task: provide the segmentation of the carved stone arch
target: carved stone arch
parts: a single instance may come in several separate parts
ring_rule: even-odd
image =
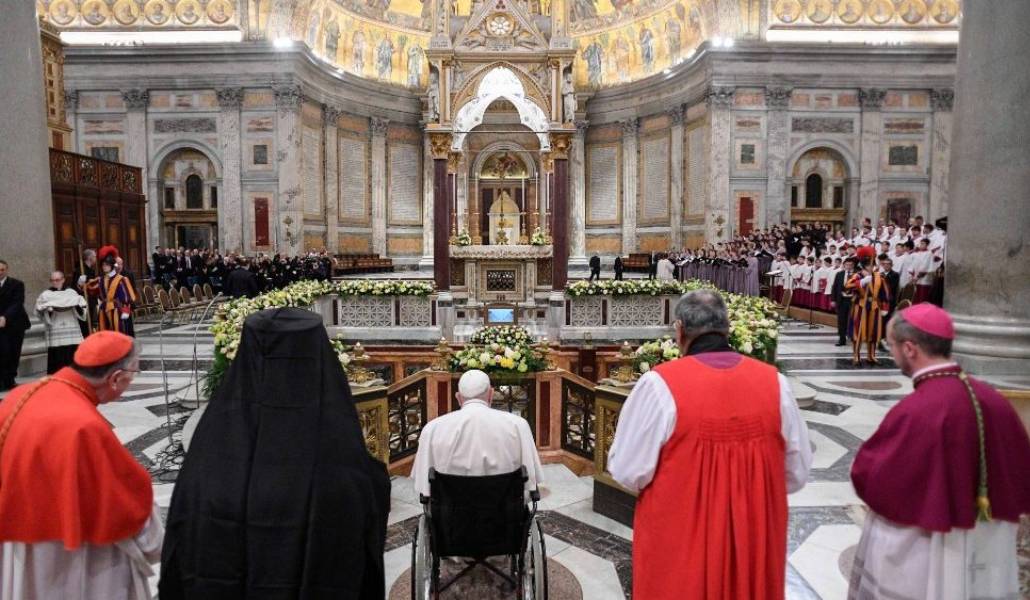
[[[215,178],[220,181],[222,178],[222,166],[219,155],[215,149],[204,143],[197,140],[185,139],[172,141],[158,149],[154,154],[150,164],[154,167],[150,170],[151,176],[151,180],[156,180],[165,161],[170,155],[179,150],[188,149],[197,151],[206,156],[211,162],[215,169]]]
[[[549,103],[546,92],[532,76],[521,67],[509,61],[496,61],[479,67],[472,71],[454,97],[452,105],[458,107],[464,106],[468,101],[476,96],[478,89],[483,78],[497,67],[507,68],[515,74],[521,81],[527,97],[536,103],[546,114]]]
[[[453,120],[452,151],[462,151],[465,139],[468,133],[483,122],[483,118],[489,105],[499,98],[503,98],[515,105],[520,117],[520,123],[536,134],[540,142],[540,151],[550,151],[549,129],[550,125],[546,110],[525,94],[525,82],[516,72],[505,66],[495,66],[477,79],[476,93],[461,105]]]
[[[499,152],[508,151],[516,152],[527,167],[527,174],[531,180],[536,176],[537,168],[536,162],[533,157],[535,153],[527,149],[520,144],[510,141],[496,141],[486,146],[478,152],[470,170],[471,176],[476,176],[481,170],[486,160],[491,156]]]
[[[818,139],[809,142],[794,149],[788,159],[786,173],[793,173],[795,166],[802,156],[809,151],[814,149],[825,148],[836,152],[841,158],[847,170],[845,180],[859,177],[859,171],[858,161],[852,152],[845,146],[835,141],[826,139]]]

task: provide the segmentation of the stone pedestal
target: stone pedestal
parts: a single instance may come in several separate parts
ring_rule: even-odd
[[[47,135],[40,37],[36,16],[35,4],[30,2],[15,2],[9,4],[4,18],[0,23],[0,80],[5,82],[0,88],[0,105],[4,113],[0,121],[0,166],[7,175],[0,189],[0,206],[4,210],[0,222],[0,258],[8,262],[10,275],[23,281],[26,286],[26,307],[33,306],[38,293],[47,288],[49,272],[54,266],[54,231],[49,171]]]
[[[950,180],[949,226],[945,305],[954,315],[957,338],[953,349],[960,363],[974,373],[984,375],[1025,375],[1030,373],[1030,251],[1026,237],[1030,226],[1030,206],[1025,198],[1030,185],[1030,167],[1025,150],[1030,137],[1030,120],[1013,107],[1022,106],[1030,93],[1030,72],[1023,68],[1011,69],[1012,61],[1030,55],[1030,39],[1025,30],[1030,18],[1030,3],[1023,0],[999,0],[965,3],[959,48]]]

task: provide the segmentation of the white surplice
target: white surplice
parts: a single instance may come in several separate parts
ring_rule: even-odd
[[[627,489],[636,493],[651,483],[657,468],[662,448],[670,439],[677,423],[676,402],[664,379],[654,371],[648,371],[638,380],[620,412],[615,440],[609,452],[608,469],[614,479]],[[787,492],[792,493],[804,488],[813,457],[807,426],[801,415],[788,380],[778,373],[781,432],[785,442],[785,467]]]
[[[151,514],[138,536],[107,545],[84,545],[73,551],[65,550],[62,542],[56,541],[34,543],[6,542],[0,544],[0,597],[4,600],[149,600],[151,596],[148,580],[155,572],[153,565],[159,563],[164,530],[158,509],[155,505]]]
[[[850,582],[849,600],[1020,600],[1016,546],[1018,524],[1003,521],[977,522],[973,529],[954,529],[945,533],[898,525],[871,511],[866,519],[861,540],[857,549]]]
[[[526,484],[526,490],[535,489],[542,480],[542,468],[530,427],[526,420],[517,415],[490,408],[483,400],[466,400],[461,409],[436,418],[429,422],[421,432],[418,449],[411,473],[416,493],[430,496],[428,476],[430,467],[441,473],[465,476],[477,476],[505,474],[525,465],[529,479]]]

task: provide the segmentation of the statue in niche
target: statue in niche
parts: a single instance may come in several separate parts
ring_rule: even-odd
[[[440,98],[439,93],[438,76],[436,72],[431,70],[429,88],[427,94],[427,122],[436,122],[439,118],[439,104]]]
[[[577,104],[571,70],[565,72],[562,88],[562,93],[564,113],[564,123],[571,123],[575,121],[575,115]]]

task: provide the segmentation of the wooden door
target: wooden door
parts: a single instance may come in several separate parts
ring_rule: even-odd
[[[752,232],[754,227],[754,204],[751,197],[744,196],[739,198],[739,230],[738,235],[746,236]]]

